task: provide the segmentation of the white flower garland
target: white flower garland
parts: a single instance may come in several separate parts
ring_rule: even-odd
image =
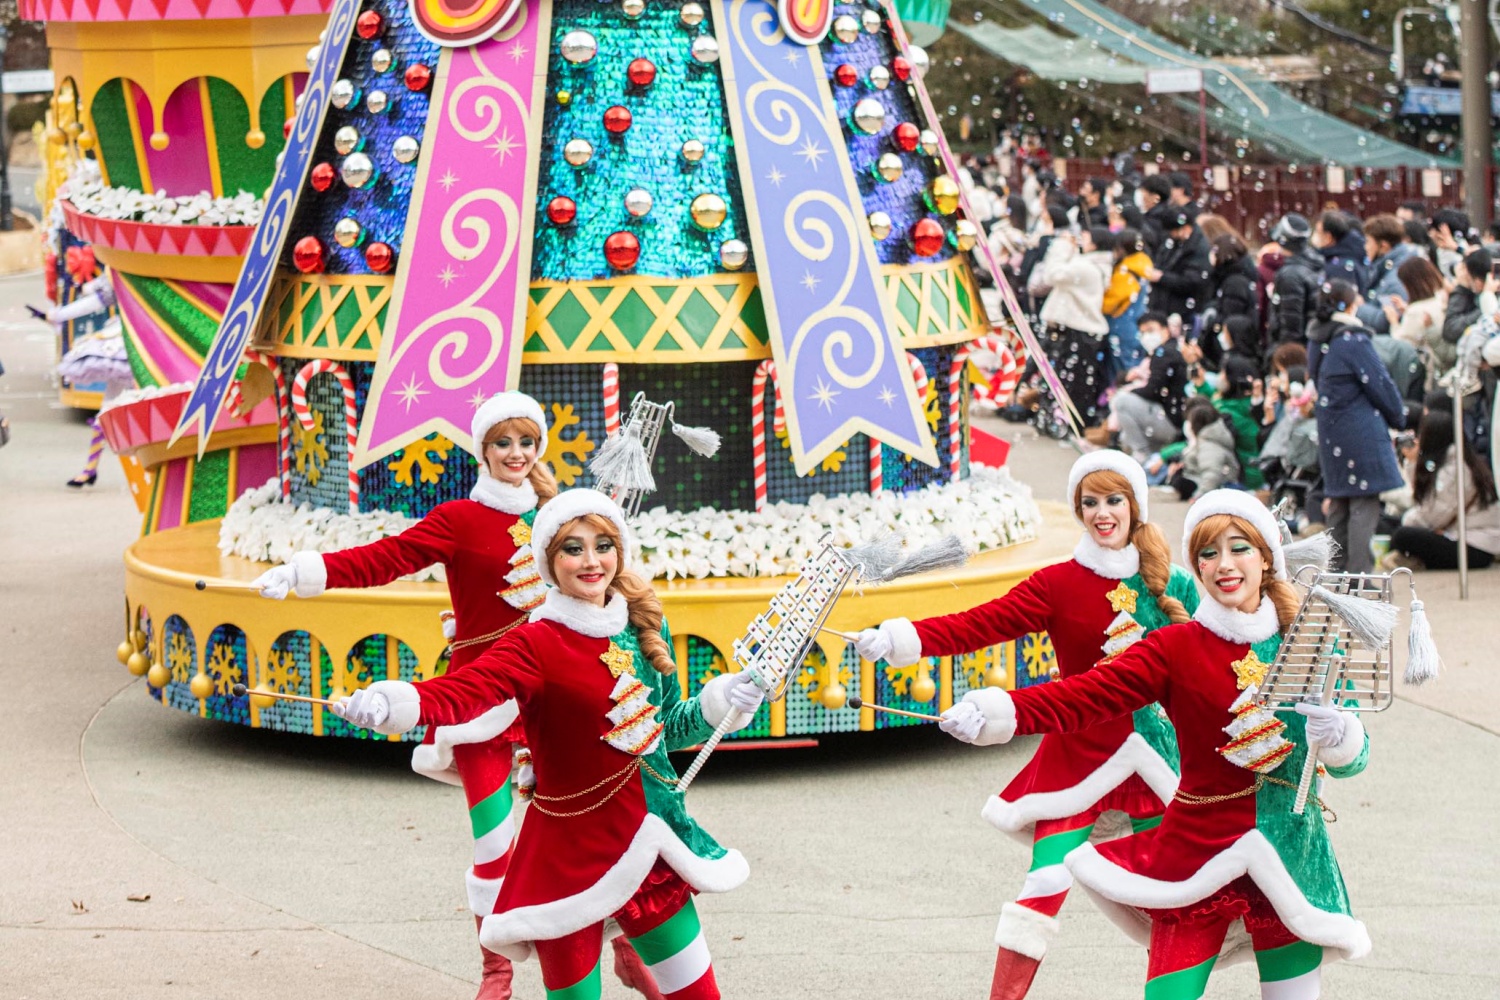
[[[81,213],[105,219],[160,224],[215,226],[259,224],[265,208],[264,199],[242,190],[233,197],[214,197],[207,192],[173,197],[162,191],[147,193],[133,188],[106,186],[96,171],[92,172],[76,172],[59,190],[59,199],[66,199]]]
[[[633,523],[635,548],[631,560],[645,575],[656,579],[777,576],[791,574],[820,548],[822,538],[829,533],[835,545],[849,546],[866,539],[883,527],[899,531],[913,548],[953,533],[973,552],[994,549],[1034,539],[1040,517],[1029,488],[1015,481],[1006,470],[976,466],[969,478],[904,494],[813,496],[807,504],[778,503],[762,512],[720,511],[708,507],[686,513],[659,507],[640,514]],[[415,521],[398,513],[374,512],[354,515],[281,503],[276,479],[244,494],[232,505],[221,523],[220,552],[263,562],[284,563],[298,550],[337,551],[398,534]],[[443,580],[441,567],[432,567],[406,579]]]

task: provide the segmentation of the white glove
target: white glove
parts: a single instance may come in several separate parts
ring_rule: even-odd
[[[764,701],[764,692],[754,682],[749,675],[742,673],[736,675],[734,683],[728,687],[726,694],[728,702],[735,711],[745,715],[753,715]]]
[[[368,729],[374,729],[386,721],[390,713],[389,699],[382,693],[368,689],[360,689],[336,702],[330,709],[334,714],[344,719],[352,725]]]
[[[1295,710],[1306,718],[1306,732],[1309,745],[1316,748],[1327,748],[1339,746],[1344,739],[1347,725],[1346,713],[1335,707],[1308,703],[1299,703]]]
[[[892,652],[893,646],[891,639],[884,630],[877,628],[871,628],[861,630],[855,643],[856,649],[862,658],[871,662],[876,662],[887,659]]]
[[[450,642],[453,640],[456,634],[456,617],[451,610],[440,614],[440,624],[442,633],[445,639]]]
[[[269,569],[250,584],[262,597],[279,600],[285,599],[288,594],[297,585],[298,575],[294,565],[286,564]]]
[[[942,713],[939,728],[960,741],[972,744],[979,736],[986,722],[985,717],[977,706],[964,700],[955,704]]]

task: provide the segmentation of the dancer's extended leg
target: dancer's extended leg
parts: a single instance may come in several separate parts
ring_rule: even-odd
[[[454,761],[465,792],[474,840],[474,863],[466,878],[469,904],[478,921],[492,913],[506,872],[515,835],[511,781],[512,749],[508,742],[492,740],[482,743],[457,745],[454,749]],[[511,995],[512,969],[509,959],[482,947],[483,974],[477,1000],[507,1000]]]

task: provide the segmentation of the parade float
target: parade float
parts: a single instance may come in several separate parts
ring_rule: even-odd
[[[476,474],[467,436],[473,408],[495,391],[517,387],[543,402],[553,427],[546,459],[563,487],[593,486],[589,461],[638,398],[672,404],[678,421],[716,428],[723,446],[708,460],[664,434],[655,453],[656,486],[635,522],[643,564],[658,578],[685,692],[725,670],[734,641],[825,536],[848,545],[890,526],[917,544],[961,524],[969,565],[845,595],[828,623],[847,632],[899,613],[957,611],[992,597],[1071,550],[1072,530],[1049,531],[1025,488],[970,461],[969,345],[991,334],[967,255],[977,235],[920,79],[926,56],[907,45],[894,9],[882,3],[774,4],[761,0],[525,0],[452,6],[424,0],[334,0],[324,16],[170,2],[135,9],[129,30],[151,57],[92,46],[94,23],[53,23],[60,78],[79,80],[81,115],[109,186],[159,187],[197,157],[219,198],[234,191],[224,164],[257,165],[259,228],[85,219],[119,290],[141,389],[107,412],[112,444],[139,457],[154,476],[143,536],[128,549],[122,660],[164,705],[243,725],[321,735],[362,736],[320,706],[272,699],[258,692],[330,698],[378,679],[422,679],[445,669],[438,615],[449,599],[436,570],[371,591],[327,593],[308,601],[265,602],[244,584],[300,548],[335,550],[399,531],[438,503],[468,495]],[[910,723],[846,706],[847,697],[932,712],[974,687],[1045,681],[1052,661],[1047,636],[902,668],[863,661],[838,635],[823,633],[785,699],[767,705],[740,738],[784,739]]]

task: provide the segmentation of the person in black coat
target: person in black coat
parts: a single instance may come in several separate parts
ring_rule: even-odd
[[[1296,213],[1287,213],[1272,231],[1272,240],[1283,249],[1283,263],[1276,273],[1270,297],[1270,313],[1267,326],[1267,339],[1273,344],[1287,342],[1306,343],[1308,323],[1312,320],[1317,293],[1323,281],[1323,257],[1308,246],[1311,228],[1306,218]]]
[[[1249,258],[1246,244],[1235,234],[1226,234],[1214,240],[1211,249],[1212,270],[1210,276],[1213,289],[1211,305],[1205,316],[1203,337],[1199,339],[1204,347],[1204,362],[1215,370],[1221,370],[1224,354],[1233,349],[1246,356],[1260,370],[1262,352],[1259,347],[1259,306],[1258,273],[1254,259]],[[1230,320],[1242,319],[1234,334],[1229,329]],[[1248,335],[1251,329],[1256,333],[1252,341]]]
[[[1364,234],[1356,227],[1354,218],[1338,211],[1328,211],[1319,216],[1311,241],[1323,258],[1325,280],[1341,279],[1349,281],[1363,296],[1369,289],[1369,271]]]
[[[1332,568],[1352,573],[1372,573],[1375,564],[1369,547],[1381,512],[1380,493],[1404,484],[1389,430],[1401,430],[1405,424],[1405,408],[1399,392],[1372,345],[1370,333],[1354,315],[1362,300],[1352,283],[1337,278],[1323,286],[1309,340],[1309,376],[1319,392],[1316,413],[1325,510],[1332,538],[1338,549]]]
[[[1192,320],[1207,307],[1212,291],[1210,276],[1210,248],[1202,233],[1196,226],[1193,212],[1179,209],[1170,218],[1168,235],[1174,244],[1161,257],[1155,269],[1147,273],[1151,285],[1150,306],[1152,310],[1169,316],[1174,313],[1183,318],[1185,328],[1191,329]]]
[[[1179,210],[1168,201],[1172,188],[1166,177],[1158,174],[1146,177],[1140,185],[1141,205],[1143,212],[1142,224],[1138,227],[1146,240],[1149,254],[1155,262],[1160,260],[1167,238],[1168,220]]]

